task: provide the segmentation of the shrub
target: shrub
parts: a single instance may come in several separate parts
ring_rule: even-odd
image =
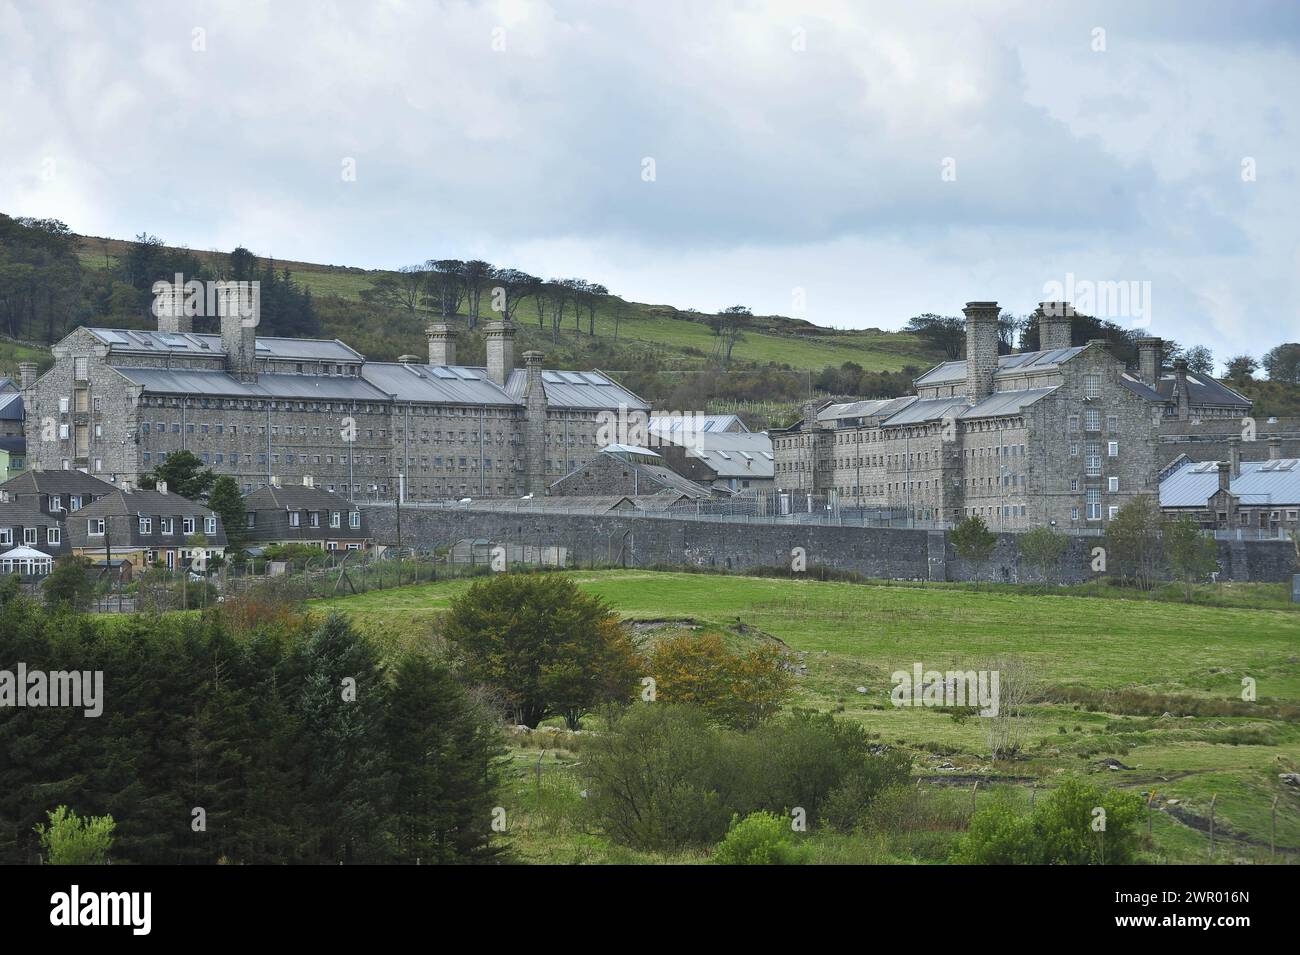
[[[774,645],[761,646],[746,654],[734,654],[728,651],[721,635],[716,633],[697,635],[688,632],[662,641],[655,645],[650,657],[650,670],[656,681],[656,699],[668,703],[684,703],[701,707],[711,718],[724,725],[739,728],[752,727],[777,712],[789,694],[794,679],[784,665],[782,652]]]
[[[734,815],[727,835],[714,851],[712,861],[717,864],[730,865],[785,865],[802,864],[806,861],[807,853],[804,848],[796,844],[790,821],[773,813],[762,811],[749,814],[743,819]]]
[[[100,817],[79,817],[66,806],[61,805],[54,810],[47,813],[49,825],[38,824],[35,828],[49,865],[108,865],[108,854],[112,846],[115,823],[110,814]]]
[[[1142,801],[1139,795],[1106,788],[1072,778],[1039,802],[1031,813],[1023,814],[1003,798],[976,813],[954,856],[954,861],[966,864],[1127,864],[1134,860],[1138,844]]]
[[[719,738],[700,709],[657,703],[635,706],[628,710],[609,732],[595,739],[584,765],[588,782],[588,807],[608,834],[616,841],[642,849],[673,849],[715,842],[725,833],[729,814],[719,796],[713,776],[719,761]]]

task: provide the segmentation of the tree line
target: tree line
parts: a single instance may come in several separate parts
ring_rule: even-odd
[[[142,616],[105,620],[86,615],[48,613],[12,592],[0,608],[0,658],[9,668],[21,660],[30,671],[103,671],[103,715],[89,719],[80,708],[0,707],[0,863],[32,862],[41,849],[37,829],[57,807],[114,820],[113,861],[145,864],[212,863],[469,862],[493,860],[501,850],[491,840],[501,750],[497,728],[445,666],[414,650],[383,661],[376,647],[339,616],[314,621],[263,595],[241,598],[201,617]]]

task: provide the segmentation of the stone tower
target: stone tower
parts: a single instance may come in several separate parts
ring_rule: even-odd
[[[993,387],[993,378],[998,366],[998,318],[1000,311],[997,302],[989,301],[967,302],[963,310],[966,320],[966,395],[968,403],[974,404],[991,394]]]

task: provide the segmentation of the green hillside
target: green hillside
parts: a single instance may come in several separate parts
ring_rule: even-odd
[[[516,317],[524,347],[540,347],[556,358],[575,358],[604,353],[619,367],[642,361],[641,349],[652,349],[661,365],[669,368],[698,369],[710,366],[717,339],[705,315],[665,306],[628,302],[615,296],[604,296],[596,307],[595,344],[589,341],[585,308],[582,333],[576,335],[571,317],[558,342],[552,340],[549,326],[539,330],[533,303],[525,299]],[[733,349],[730,367],[743,368],[769,364],[806,372],[853,361],[867,371],[896,371],[908,366],[923,368],[938,360],[938,356],[913,334],[878,330],[835,330],[780,316],[756,316]],[[390,272],[295,261],[276,261],[277,268],[289,269],[295,280],[313,293],[327,333],[348,341],[372,359],[389,361],[406,352],[424,351],[423,326],[437,317],[432,311],[383,308],[362,301],[361,294]],[[82,237],[78,255],[85,269],[103,270],[114,266],[130,244],[122,240]],[[198,260],[218,266],[224,263],[225,253],[191,251]]]

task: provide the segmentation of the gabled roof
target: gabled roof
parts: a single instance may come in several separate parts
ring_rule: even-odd
[[[1247,409],[1253,404],[1250,400],[1212,377],[1189,370],[1186,374],[1189,405],[1194,406],[1229,406]],[[1161,374],[1156,390],[1164,401],[1175,401],[1177,380],[1174,371],[1166,371]]]
[[[0,501],[0,527],[34,526],[43,525],[58,525],[58,519],[35,508],[11,501]]]
[[[278,399],[287,398],[317,401],[355,401],[368,402],[389,400],[387,394],[361,378],[338,375],[259,374],[255,382],[243,382],[223,371],[211,370],[114,367],[113,370],[150,393],[259,399]]]
[[[890,427],[900,425],[917,424],[952,417],[960,417],[968,406],[964,395],[936,398],[918,399],[904,407],[883,422],[883,426]]]
[[[650,411],[650,405],[599,371],[583,371],[543,370],[541,376],[548,404],[553,407],[586,410],[615,410],[623,406],[629,410]],[[505,385],[506,392],[521,402],[528,375],[526,369],[513,369]]]
[[[774,458],[771,439],[767,434],[750,432],[721,432],[694,435],[694,441],[689,434],[681,439],[687,456],[701,460],[721,478],[739,478],[768,479],[774,477]]]
[[[685,431],[704,433],[746,433],[751,431],[737,414],[697,415],[654,415],[649,418],[647,430],[658,433],[673,434]]]
[[[1230,480],[1229,492],[1238,497],[1242,504],[1289,506],[1300,505],[1300,459],[1281,459],[1276,460],[1241,462],[1239,476]],[[1198,462],[1188,461],[1161,481],[1159,494],[1161,507],[1204,507],[1209,499],[1219,488],[1218,461]]]
[[[363,378],[385,393],[395,395],[398,401],[470,405],[517,406],[520,401],[490,379],[485,368],[468,366],[433,366],[425,364],[367,362],[362,369]]]
[[[24,406],[21,393],[15,392],[0,392],[0,420],[8,420],[19,421],[23,419]]]
[[[78,518],[125,514],[130,515],[149,515],[216,516],[214,512],[207,507],[175,493],[164,493],[153,490],[114,488],[109,493],[75,512]]]
[[[871,399],[830,404],[817,413],[817,421],[834,421],[852,418],[886,418],[918,400],[916,396],[909,395],[886,399]]]
[[[1000,355],[994,377],[1004,373],[1021,373],[1052,369],[1080,354],[1088,346],[1073,346],[1068,348]],[[914,380],[917,386],[930,386],[955,382],[964,382],[966,378],[966,359],[942,362]]]
[[[355,505],[342,496],[324,489],[297,484],[278,487],[266,485],[248,493],[243,496],[246,510],[275,509],[302,509],[347,511],[356,509]]]
[[[220,335],[203,333],[172,333],[153,330],[119,329],[91,327],[86,330],[119,353],[208,355],[221,356],[225,354]],[[356,363],[365,359],[362,355],[340,341],[258,336],[256,340],[256,357],[273,359]]]
[[[49,494],[89,494],[97,496],[110,493],[119,489],[114,485],[78,470],[28,470],[1,484],[0,489],[7,491],[12,495]]]
[[[1001,416],[1017,414],[1058,389],[1058,385],[1048,387],[1028,389],[999,391],[992,394],[967,409],[959,416],[964,419]]]

